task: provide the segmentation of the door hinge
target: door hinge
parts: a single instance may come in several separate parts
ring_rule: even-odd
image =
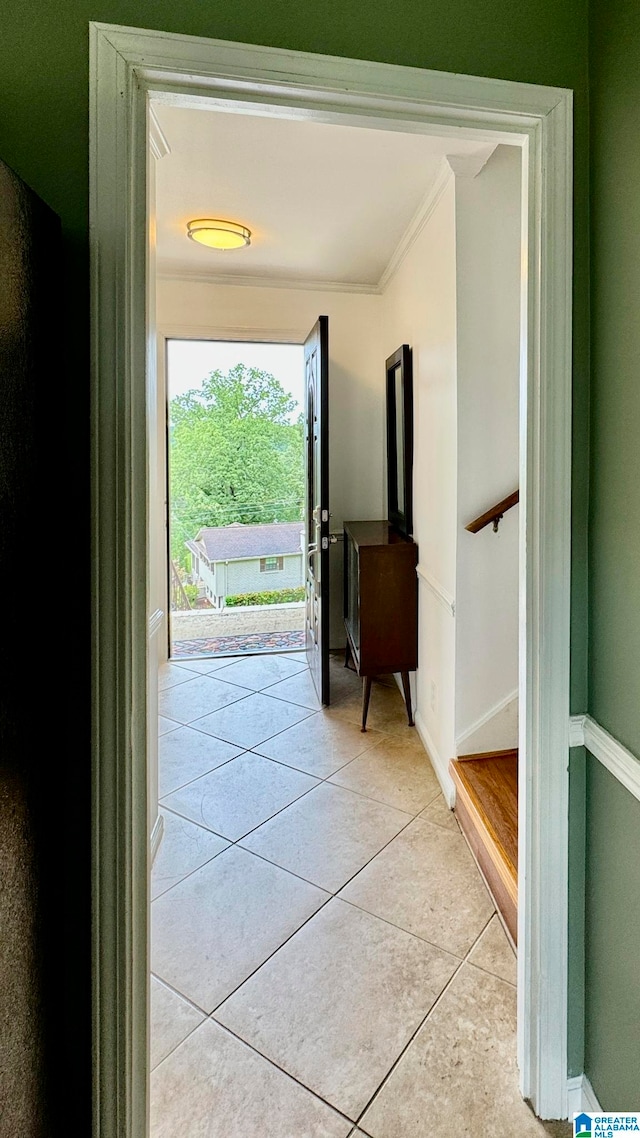
[[[321,518],[322,522],[328,522],[330,517],[330,513],[327,509],[323,509],[321,513]]]
[[[327,537],[322,537],[321,544],[322,551],[323,550],[328,550],[329,546],[329,538]]]

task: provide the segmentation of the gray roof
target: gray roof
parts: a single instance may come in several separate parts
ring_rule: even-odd
[[[304,527],[302,522],[247,525],[236,523],[221,527],[203,527],[196,536],[195,541],[187,541],[186,546],[195,553],[204,553],[209,561],[222,561],[258,557],[277,556],[300,552],[301,548],[301,536]]]

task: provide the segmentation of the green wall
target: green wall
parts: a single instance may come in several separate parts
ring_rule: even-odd
[[[638,110],[640,106],[640,4],[635,0],[611,0],[606,4],[593,4],[591,68],[592,76],[593,319],[592,440],[590,538],[590,712],[598,722],[640,757],[640,236],[640,148],[637,141]]]
[[[640,4],[635,0],[594,1],[590,23],[592,227],[592,425],[591,448],[589,709],[592,716],[636,755],[640,757],[640,150],[637,139],[640,98]],[[640,804],[592,758],[588,758],[586,836],[586,1071],[604,1108],[640,1110]]]
[[[407,0],[396,6],[385,0],[234,0],[233,4],[185,0],[62,0],[47,4],[40,0],[4,0],[0,46],[0,155],[62,216],[66,261],[59,267],[67,320],[54,350],[65,353],[66,385],[60,396],[60,450],[69,494],[55,516],[69,534],[62,552],[72,560],[74,609],[80,624],[63,649],[72,701],[66,723],[61,720],[67,751],[58,835],[63,835],[59,869],[65,881],[66,909],[63,943],[68,1021],[66,1052],[61,1044],[61,1057],[73,1079],[73,1109],[66,1122],[75,1133],[87,1133],[86,1108],[78,1096],[86,1081],[89,1048],[88,987],[89,880],[88,876],[89,786],[87,655],[88,505],[88,397],[89,393],[87,245],[88,113],[88,21],[94,20],[571,88],[575,91],[575,268],[573,594],[572,641],[572,710],[586,710],[587,654],[588,346],[588,60],[586,0]],[[582,1070],[581,1022],[575,1022],[570,1068]],[[572,988],[581,981],[581,955],[572,960]],[[572,808],[580,819],[583,803],[572,794]]]
[[[569,766],[569,952],[568,997],[567,1019],[568,1023],[568,1076],[580,1075],[584,1072],[585,964],[585,805],[586,783],[586,753],[583,747],[570,749]]]
[[[621,1111],[640,1110],[640,804],[593,756],[588,756],[587,768],[586,893],[586,966],[585,1069],[603,1109]]]

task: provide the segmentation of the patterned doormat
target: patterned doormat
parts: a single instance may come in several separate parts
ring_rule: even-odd
[[[305,630],[259,633],[244,635],[173,641],[171,659],[186,658],[200,656],[210,656],[290,650],[299,650],[305,647]]]

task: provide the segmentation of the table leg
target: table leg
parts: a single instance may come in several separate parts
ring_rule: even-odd
[[[413,721],[411,694],[408,672],[403,671],[401,675],[404,694],[408,717],[408,726],[414,726],[414,719]]]
[[[372,679],[369,675],[363,678],[363,691],[362,714],[362,724],[361,731],[365,733],[370,698]]]

